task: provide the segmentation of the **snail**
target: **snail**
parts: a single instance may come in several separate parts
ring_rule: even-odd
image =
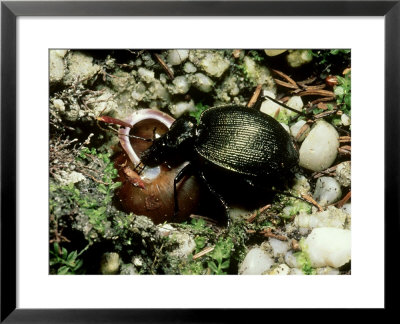
[[[118,178],[115,180],[123,183],[116,193],[119,207],[126,212],[131,212],[135,214],[148,216],[156,224],[166,222],[182,222],[195,212],[199,201],[199,187],[196,178],[192,176],[185,176],[177,185],[179,209],[178,215],[174,216],[174,196],[173,187],[174,179],[179,172],[188,162],[179,162],[171,166],[163,164],[154,168],[146,167],[139,174],[135,168],[140,162],[139,155],[151,145],[151,141],[145,141],[139,138],[156,138],[167,132],[174,120],[172,117],[160,111],[151,109],[141,109],[133,113],[124,121],[126,125],[120,128],[118,136],[124,152],[117,154],[114,160],[114,164],[118,171]]]

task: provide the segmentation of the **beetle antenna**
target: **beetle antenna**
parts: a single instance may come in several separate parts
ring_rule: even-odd
[[[308,118],[308,115],[302,112],[290,107],[285,104],[280,102],[277,100],[272,98],[272,97],[265,95],[263,95],[262,98],[267,98],[277,104],[285,108],[301,115]]]
[[[145,138],[134,135],[126,134],[120,134],[118,130],[109,125],[108,124],[108,129],[103,128],[100,124],[99,121],[106,122],[104,123],[118,125],[122,127],[130,128],[133,127],[129,124],[125,122],[115,118],[108,116],[100,116],[96,118],[96,119],[98,127],[104,131],[112,130],[116,133],[121,136],[125,136],[141,140],[148,142],[152,142],[153,140],[154,139]]]

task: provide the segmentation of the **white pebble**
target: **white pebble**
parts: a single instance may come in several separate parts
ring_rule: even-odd
[[[275,258],[276,257],[280,254],[282,254],[286,253],[289,249],[289,244],[287,241],[283,241],[273,238],[269,238],[269,242],[273,250],[273,254]]]
[[[275,115],[281,107],[281,106],[274,102],[268,99],[267,99],[261,103],[260,111],[271,116],[275,116]]]
[[[116,274],[119,272],[120,262],[120,258],[118,253],[112,252],[108,252],[104,253],[101,259],[100,272],[103,274],[107,275]]]
[[[260,275],[266,271],[268,271],[274,263],[274,260],[263,250],[259,248],[252,248],[247,254],[239,269],[239,274],[244,275]]]
[[[179,102],[171,106],[170,107],[170,111],[172,115],[176,118],[180,117],[183,113],[194,111],[195,109],[194,101],[192,100],[188,102]]]
[[[334,268],[328,267],[324,267],[320,268],[317,268],[316,271],[316,275],[339,275],[339,270]]]
[[[336,175],[335,177],[336,179],[342,186],[347,187],[351,184],[351,163],[350,161],[346,161],[339,164],[336,169]]]
[[[333,203],[338,201],[341,198],[342,194],[341,188],[339,182],[335,179],[331,177],[321,177],[317,180],[313,198],[322,206],[326,206]]]
[[[342,114],[341,119],[341,123],[342,121],[343,126],[349,126],[351,124],[351,120],[349,116],[345,114]]]
[[[309,134],[303,142],[299,152],[300,156],[300,166],[313,171],[320,171],[330,167],[335,160],[337,155],[337,150],[339,146],[339,136],[335,128],[327,122],[321,120],[317,122],[311,130]]]
[[[142,67],[141,66],[138,70],[138,73],[141,78],[144,82],[149,83],[153,81],[154,79],[154,72]]]
[[[302,100],[300,96],[294,96],[290,98],[286,104],[289,107],[301,112],[304,105]],[[290,112],[293,113],[294,115],[294,112]]]
[[[292,268],[300,268],[301,266],[298,262],[296,257],[293,252],[294,251],[288,251],[285,255],[285,261],[288,266]]]
[[[208,75],[213,76],[218,78],[229,68],[230,62],[225,58],[223,56],[213,52],[213,53],[210,52],[205,55],[200,64],[202,68]]]
[[[301,269],[295,268],[291,268],[289,274],[290,275],[305,275],[305,274]]]
[[[351,230],[324,227],[326,228],[315,228],[305,240],[305,244],[307,248],[307,252],[311,262],[312,267],[323,267],[328,266],[338,268],[350,261],[351,257]]]
[[[192,82],[194,86],[198,89],[203,92],[210,92],[212,89],[213,85],[213,81],[207,76],[201,73],[197,73],[193,75]]]
[[[306,123],[306,121],[304,120],[300,120],[298,121],[290,127],[290,129],[291,133],[294,138],[297,138],[298,134],[300,130]],[[299,143],[303,141],[309,133],[310,132],[310,128],[308,126],[307,128],[300,136],[297,140]]]
[[[280,264],[280,265],[271,270],[268,274],[271,275],[288,275],[290,271],[290,268],[285,264]]]
[[[167,62],[172,66],[181,64],[183,62],[188,58],[189,54],[189,50],[170,50],[168,51]]]
[[[197,69],[194,64],[193,64],[190,62],[186,62],[184,66],[184,71],[187,73],[193,73],[197,71]]]
[[[53,102],[54,108],[59,111],[62,112],[66,111],[65,110],[65,107],[64,102],[60,99],[54,99]]]
[[[318,211],[312,214],[308,214],[304,212],[300,212],[294,219],[294,225],[301,228],[306,228],[311,229],[319,227],[327,227],[344,228],[345,223],[347,218],[347,214],[343,211],[333,206],[329,206],[325,211],[319,212]]]
[[[174,86],[174,93],[179,94],[183,94],[187,93],[190,87],[190,83],[186,76],[179,76],[175,78],[174,78],[173,82],[172,82]]]

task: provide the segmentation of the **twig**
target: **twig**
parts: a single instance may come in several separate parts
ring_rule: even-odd
[[[172,81],[174,78],[174,74],[173,72],[168,66],[161,58],[157,53],[154,53],[154,55],[156,59],[161,66],[167,74]]]
[[[341,136],[340,138],[339,136],[339,141],[340,143],[344,143],[351,142],[351,137],[349,136]]]
[[[343,146],[342,146],[338,148],[338,152],[340,155],[349,156],[351,155],[351,146],[349,145],[345,145]]]
[[[336,204],[337,208],[339,208],[343,207],[343,206],[351,197],[351,191],[349,191],[345,196],[345,197],[338,202]]]
[[[310,196],[306,194],[301,194],[302,197],[310,203],[317,207],[319,211],[324,211],[324,209]]]
[[[286,241],[289,239],[286,236],[272,233],[272,232],[271,228],[268,228],[260,233],[266,237],[275,238],[282,241]]]
[[[193,256],[193,260],[195,260],[207,254],[212,251],[213,251],[215,246],[211,246],[204,248],[204,249]]]
[[[256,217],[266,210],[270,208],[271,206],[271,204],[267,204],[269,205],[264,206],[257,210],[250,216],[247,218],[247,222],[250,223],[252,223]]]
[[[334,97],[334,93],[332,91],[324,90],[304,90],[306,91],[299,92],[298,95],[301,96],[317,96]]]
[[[250,100],[247,105],[248,108],[252,108],[254,106],[258,99],[260,95],[262,87],[262,84],[258,84]]]
[[[280,71],[273,69],[272,68],[272,72],[273,72],[278,75],[285,79],[287,81],[293,86],[296,88],[298,88],[298,87],[297,83],[294,80],[284,73]]]

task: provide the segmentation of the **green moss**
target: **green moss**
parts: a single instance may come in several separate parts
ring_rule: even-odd
[[[316,275],[316,271],[313,267],[312,269],[310,258],[308,252],[308,247],[305,243],[305,241],[303,237],[299,242],[299,243],[301,250],[300,252],[296,252],[295,254],[297,261],[301,267],[302,270],[304,274],[309,275]]]

